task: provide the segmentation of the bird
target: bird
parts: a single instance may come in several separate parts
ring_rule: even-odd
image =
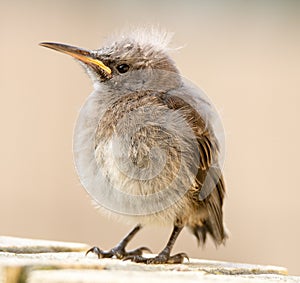
[[[79,113],[74,132],[73,143],[75,165],[81,182],[100,210],[114,219],[135,225],[133,229],[113,248],[107,251],[95,246],[86,252],[95,254],[100,258],[114,258],[149,264],[175,264],[184,262],[189,256],[183,252],[172,255],[171,251],[181,231],[187,227],[197,239],[199,245],[205,244],[208,234],[217,246],[225,243],[228,234],[223,219],[223,204],[225,193],[225,185],[221,163],[224,154],[221,122],[216,110],[206,95],[194,84],[183,77],[171,56],[173,50],[170,46],[172,35],[166,31],[140,28],[114,35],[105,40],[103,46],[98,49],[86,49],[56,42],[41,42],[40,45],[71,56],[82,65],[93,84],[93,92],[89,95]],[[162,251],[152,257],[143,254],[151,251],[147,246],[127,251],[127,245],[141,228],[147,225],[170,225],[174,226],[167,243]]]

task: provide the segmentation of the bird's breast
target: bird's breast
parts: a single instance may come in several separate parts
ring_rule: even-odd
[[[170,199],[175,198],[176,200],[186,192],[191,186],[195,185],[195,177],[198,169],[199,159],[199,154],[197,154],[197,139],[186,118],[183,112],[177,111],[170,109],[165,105],[154,98],[150,96],[136,101],[128,101],[124,104],[118,104],[112,109],[108,110],[100,121],[95,137],[95,157],[98,165],[103,174],[114,188],[127,194],[146,196],[167,192]]]

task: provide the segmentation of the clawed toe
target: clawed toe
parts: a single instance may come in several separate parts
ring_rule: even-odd
[[[133,262],[140,263],[147,263],[148,258],[146,258],[140,255],[129,255],[125,257],[124,257],[123,261],[127,261],[129,260]]]
[[[170,257],[169,258],[167,262],[168,263],[172,264],[173,263],[183,263],[183,262],[185,258],[189,261],[189,258],[187,254],[185,253],[179,253],[177,254],[176,254]]]
[[[183,262],[185,258],[188,260],[190,259],[186,253],[178,253],[178,254],[171,256],[166,255],[164,254],[160,254],[155,257],[151,258],[146,258],[140,255],[130,255],[126,256],[123,260],[129,260],[133,262],[139,263],[152,264],[178,264],[183,263]]]
[[[90,253],[96,254],[100,260],[101,257],[102,258],[110,258],[114,256],[112,255],[114,255],[112,251],[104,251],[97,247],[93,247],[87,251],[85,255],[87,256]]]
[[[126,257],[131,256],[140,256],[144,253],[143,252],[153,253],[152,252],[149,248],[145,247],[141,247],[139,248],[138,248],[134,250],[126,252]]]
[[[115,256],[115,257],[119,259],[123,259],[129,257],[140,256],[144,253],[142,252],[150,252],[151,254],[151,250],[149,248],[145,247],[141,247],[134,250],[130,251],[127,252],[123,247],[116,247],[112,249],[109,251],[104,251],[97,247],[93,247],[87,251],[86,254],[87,255],[90,253],[96,254],[100,260],[100,258],[111,258]]]

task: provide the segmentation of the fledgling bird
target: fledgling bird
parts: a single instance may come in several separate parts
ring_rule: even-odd
[[[88,192],[100,206],[102,210],[118,216],[122,220],[136,224],[135,228],[115,247],[106,252],[95,246],[88,251],[97,254],[99,258],[108,258],[115,257],[145,263],[181,263],[187,255],[183,253],[171,255],[172,248],[179,234],[186,225],[196,237],[199,243],[204,244],[208,233],[217,245],[223,244],[227,236],[224,228],[222,209],[225,188],[220,163],[221,155],[220,140],[216,125],[216,113],[210,102],[202,95],[200,91],[181,76],[174,62],[170,57],[168,45],[170,37],[166,32],[140,29],[120,36],[107,41],[101,49],[89,50],[58,43],[44,42],[39,45],[68,54],[81,63],[93,81],[94,91],[88,98],[80,112],[74,135],[74,151],[76,167],[82,183]],[[132,251],[126,251],[126,245],[143,226],[157,223],[172,224],[174,228],[166,246],[157,256],[151,258],[142,256],[144,251],[151,251],[145,247],[138,248]]]

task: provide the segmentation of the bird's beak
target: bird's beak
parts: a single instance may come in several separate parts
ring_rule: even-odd
[[[90,66],[93,68],[99,68],[103,71],[108,75],[111,75],[111,69],[107,66],[100,60],[93,58],[91,51],[84,49],[72,46],[59,43],[45,42],[43,42],[38,45],[45,47],[67,54]]]

